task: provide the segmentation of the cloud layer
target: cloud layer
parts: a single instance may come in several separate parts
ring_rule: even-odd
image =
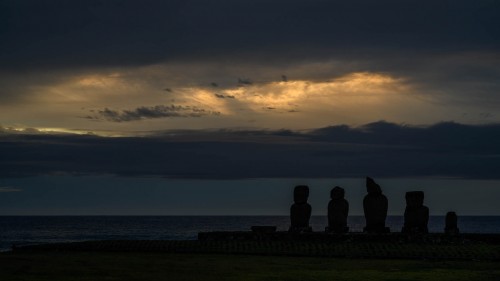
[[[94,120],[105,120],[115,122],[122,122],[161,118],[186,117],[200,117],[210,115],[219,115],[219,112],[208,111],[204,109],[196,107],[175,105],[165,106],[167,105],[155,105],[157,106],[147,107],[143,106],[132,110],[127,110],[119,111],[106,108],[97,111],[97,114],[93,116],[89,115],[84,118]]]
[[[500,139],[500,125],[484,125],[476,126],[453,123],[442,123],[427,127],[415,127],[383,122],[376,122],[359,127],[339,126],[327,127],[306,132],[284,130],[272,131],[261,131],[205,130],[152,132],[147,136],[139,137],[107,138],[88,135],[14,134],[4,131],[0,137],[0,151],[3,156],[0,162],[0,175],[6,177],[65,173],[74,174],[113,174],[127,176],[159,176],[177,178],[251,178],[299,177],[312,178],[337,177],[362,177],[368,175],[379,177],[449,177],[491,179],[499,179],[498,168],[500,164],[500,146],[493,140]]]
[[[22,190],[17,188],[9,187],[0,187],[0,193],[6,193],[17,192],[21,192]]]
[[[188,1],[61,1],[42,2],[33,0],[0,1],[0,120],[4,126],[20,127],[134,131],[189,128],[193,129],[229,127],[291,128],[312,128],[338,124],[358,125],[382,119],[400,123],[429,124],[450,120],[470,124],[500,122],[500,84],[500,28],[500,3],[493,0],[465,1],[399,1],[389,0],[321,1],[285,0],[270,1],[228,0],[209,2],[200,0]],[[207,118],[168,118],[200,115]],[[169,109],[170,105],[181,106],[179,110]],[[209,118],[217,111],[221,116]],[[110,122],[91,122],[97,119]]]
[[[47,67],[82,67],[112,65],[142,65],[165,61],[193,59],[216,59],[222,57],[257,57],[282,61],[294,57],[301,59],[322,57],[333,52],[359,56],[360,50],[371,53],[413,51],[437,52],[468,49],[495,49],[500,42],[497,35],[500,22],[497,15],[499,3],[491,0],[473,1],[403,1],[386,0],[374,2],[366,0],[344,1],[318,1],[280,0],[276,1],[248,0],[207,2],[202,0],[190,1],[61,1],[41,2],[33,0],[18,1],[1,1],[1,10],[3,43],[0,48],[3,69]]]

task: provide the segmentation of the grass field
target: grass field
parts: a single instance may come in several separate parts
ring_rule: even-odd
[[[472,261],[444,261],[377,259],[349,259],[306,257],[262,256],[207,254],[143,253],[113,253],[55,252],[46,253],[36,252],[32,253],[0,253],[0,280],[10,281],[23,280],[150,280],[167,280],[171,281],[182,280],[219,280],[251,280],[268,281],[283,280],[361,280],[365,281],[374,280],[400,281],[423,280],[457,281],[464,280],[500,280],[500,262]]]

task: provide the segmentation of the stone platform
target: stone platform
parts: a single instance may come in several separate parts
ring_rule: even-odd
[[[500,234],[464,234],[453,236],[449,236],[442,234],[431,234],[416,236],[412,236],[396,233],[377,235],[359,233],[337,234],[316,233],[298,234],[291,234],[287,232],[279,232],[263,235],[256,235],[251,232],[206,232],[199,235],[200,240],[189,240],[177,241],[155,240],[90,241],[67,243],[59,243],[13,247],[13,252],[121,252],[181,253],[186,254],[227,254],[250,255],[283,256],[299,256],[318,257],[388,259],[424,259],[447,260],[487,260],[500,261]]]
[[[203,241],[292,241],[325,242],[331,243],[340,242],[374,242],[397,243],[410,243],[414,242],[435,244],[444,243],[468,243],[470,242],[500,245],[500,234],[478,234],[468,233],[451,235],[440,233],[418,234],[391,233],[377,234],[354,232],[339,234],[333,233],[317,232],[294,233],[286,231],[267,232],[245,231],[223,231],[219,232],[200,232],[198,235],[198,240]]]

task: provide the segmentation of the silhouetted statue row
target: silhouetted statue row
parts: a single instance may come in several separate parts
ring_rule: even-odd
[[[367,176],[366,181],[367,195],[364,197],[363,206],[366,223],[364,228],[364,232],[371,233],[386,233],[390,232],[390,228],[385,226],[388,208],[388,200],[386,196],[382,194],[382,188],[371,178]],[[402,229],[403,233],[413,234],[422,233],[428,233],[429,208],[423,205],[424,199],[424,192],[420,191],[412,191],[406,193],[405,197],[406,201],[406,207],[404,215],[404,225]],[[347,224],[347,220],[349,209],[349,202],[344,198],[346,192],[343,188],[336,186],[331,190],[330,197],[331,199],[328,205],[328,227],[325,228],[326,232],[345,233],[349,231]],[[309,187],[305,185],[300,185],[295,187],[294,192],[294,203],[291,207],[290,211],[291,225],[289,231],[294,232],[311,232],[312,228],[308,225],[311,215],[311,207],[307,202],[309,194]],[[450,234],[458,234],[459,230],[457,226],[457,215],[453,212],[447,212],[446,219],[445,233]]]

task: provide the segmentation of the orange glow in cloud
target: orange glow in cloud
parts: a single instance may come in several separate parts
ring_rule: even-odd
[[[256,112],[271,108],[285,111],[296,110],[301,107],[312,108],[316,107],[320,108],[326,105],[337,107],[351,103],[373,103],[382,102],[387,99],[387,95],[392,95],[404,92],[409,90],[409,86],[405,85],[403,81],[384,74],[368,73],[362,73],[351,74],[329,81],[316,81],[296,80],[285,82],[273,82],[265,84],[259,84],[226,90],[226,94],[232,96],[246,104],[254,111]]]
[[[139,131],[170,129],[190,129],[226,127],[243,127],[284,128],[297,129],[319,127],[332,124],[361,124],[381,119],[411,121],[417,116],[422,119],[415,122],[425,123],[436,116],[417,114],[424,109],[429,112],[442,112],[438,110],[429,111],[430,103],[420,98],[411,85],[404,80],[384,73],[358,72],[322,81],[304,80],[272,81],[241,85],[234,83],[232,87],[214,87],[209,84],[183,86],[179,82],[167,91],[168,78],[152,75],[158,72],[156,68],[145,68],[141,73],[116,71],[105,74],[92,74],[71,77],[63,82],[37,89],[36,94],[17,123],[27,127],[44,128],[70,128],[85,131]],[[106,108],[118,112],[133,111],[140,107],[154,108],[159,105],[197,108],[211,112],[219,112],[221,115],[196,118],[180,118],[176,117],[158,118],[138,118],[132,121],[117,123],[103,118],[99,120],[99,112]],[[17,112],[9,112],[10,116],[16,117]]]

